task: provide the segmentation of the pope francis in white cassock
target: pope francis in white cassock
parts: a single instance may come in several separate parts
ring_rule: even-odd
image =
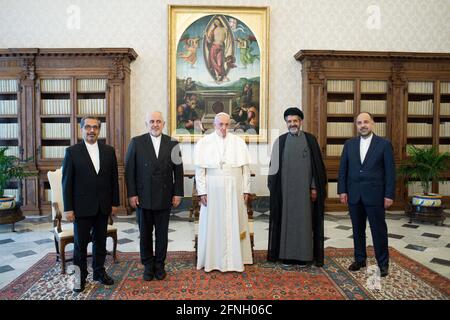
[[[230,116],[225,113],[218,113],[215,118],[214,123],[215,131],[199,140],[194,148],[195,177],[198,194],[201,198],[201,205],[199,222],[197,269],[203,269],[207,272],[214,270],[244,272],[244,264],[253,264],[246,206],[250,191],[250,156],[245,142],[239,137],[227,132],[230,124]]]

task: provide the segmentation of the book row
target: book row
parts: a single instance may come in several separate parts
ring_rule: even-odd
[[[408,123],[407,126],[407,136],[410,137],[431,137],[432,135],[432,124],[424,123]]]
[[[106,79],[78,79],[77,82],[77,91],[80,92],[102,92],[106,91]]]
[[[78,105],[78,114],[85,115],[102,115],[106,114],[106,100],[104,99],[80,99],[77,101]]]
[[[45,99],[41,100],[41,113],[44,115],[70,115],[71,113],[71,104],[69,99]]]
[[[43,139],[70,139],[71,135],[71,124],[69,123],[42,123],[42,127],[41,125],[42,130],[41,134]]]
[[[0,123],[0,139],[17,139],[18,137],[19,129],[19,125],[16,123]]]
[[[354,128],[354,124],[349,122],[348,123],[336,122],[330,122],[328,123],[327,124],[327,136],[330,137],[352,137],[353,135]],[[376,135],[382,136],[386,136],[386,123],[382,122],[378,123],[375,123],[374,131]]]
[[[40,91],[43,92],[60,92],[67,93],[71,91],[71,80],[69,79],[45,79],[41,80],[41,86]]]
[[[343,149],[344,145],[340,144],[327,144],[326,149],[326,155],[329,156],[341,156]]]
[[[442,122],[444,123],[440,123],[439,128],[440,129],[440,133],[439,133],[441,137],[450,137],[450,122]]]
[[[15,79],[3,79],[1,80],[0,81],[0,93],[16,93],[18,90],[18,81]]]
[[[345,101],[335,102],[327,102],[327,110],[328,114],[353,114],[353,100],[343,100]]]
[[[361,81],[361,93],[386,93],[387,91],[387,82],[385,81]]]
[[[408,104],[408,114],[411,115],[433,115],[433,100],[429,99],[430,100],[414,101],[409,101]]]
[[[360,105],[361,112],[368,112],[374,114],[386,114],[386,101],[384,100],[361,100],[361,107]]]
[[[18,113],[17,100],[0,100],[0,115],[17,115]]]
[[[433,94],[433,87],[434,83],[432,82],[408,82],[408,92],[411,93]]]
[[[43,146],[42,149],[42,158],[64,158],[65,152],[65,151],[68,146]]]
[[[346,92],[346,93],[355,91],[354,90],[354,81],[350,80],[328,80],[327,83],[327,91],[330,92]]]

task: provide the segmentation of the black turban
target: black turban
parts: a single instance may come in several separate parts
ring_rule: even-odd
[[[299,116],[302,120],[304,119],[304,115],[302,111],[299,108],[295,107],[289,107],[291,108],[286,109],[284,113],[284,118],[285,120],[287,116],[295,116],[295,115]]]

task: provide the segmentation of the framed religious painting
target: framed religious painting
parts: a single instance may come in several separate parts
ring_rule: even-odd
[[[183,142],[195,142],[204,135],[214,130],[214,117],[221,112],[229,113],[231,120],[229,130],[250,142],[267,142],[268,114],[268,77],[269,55],[269,7],[186,6],[169,5],[169,80],[169,131],[172,136]]]

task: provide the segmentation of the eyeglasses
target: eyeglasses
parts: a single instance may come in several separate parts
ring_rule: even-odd
[[[90,131],[92,129],[96,131],[99,130],[99,126],[95,125],[91,126],[92,125],[85,125],[84,128],[85,130]]]

